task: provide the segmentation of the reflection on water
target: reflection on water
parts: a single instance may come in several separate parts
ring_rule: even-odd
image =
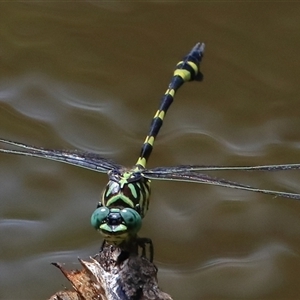
[[[246,165],[299,162],[300,111],[299,106],[299,6],[276,3],[193,3],[104,3],[87,1],[79,3],[1,3],[0,24],[0,137],[51,148],[75,148],[98,153],[130,167],[135,162],[153,114],[170,78],[174,63],[199,40],[208,45],[202,67],[205,78],[204,83],[190,83],[180,90],[157,141],[149,167],[182,164]],[[153,182],[152,203],[141,234],[153,238],[161,287],[176,299],[296,299],[299,293],[299,252],[300,204],[295,201],[193,184]],[[45,299],[68,284],[49,262],[66,262],[71,269],[78,267],[77,256],[85,258],[97,252],[102,240],[90,226],[89,219],[107,179],[105,175],[41,160],[0,155],[1,196],[0,225],[0,299]],[[261,187],[299,192],[300,174],[294,172],[285,174],[220,174],[225,177]]]

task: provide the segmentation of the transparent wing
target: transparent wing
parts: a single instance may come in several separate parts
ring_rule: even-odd
[[[293,170],[300,169],[300,164],[282,164],[278,165],[271,165],[249,166],[216,166],[194,165],[185,165],[170,167],[159,167],[147,170],[147,173],[151,174],[155,173],[156,174],[183,173],[201,171],[228,171],[232,170],[241,171],[276,171]]]
[[[261,189],[227,180],[210,176],[205,174],[201,174],[196,172],[170,172],[170,170],[166,170],[161,172],[155,172],[156,169],[147,170],[143,171],[143,176],[149,179],[168,180],[199,183],[207,184],[224,187],[235,189],[250,191],[255,192],[288,198],[296,199],[300,200],[300,194],[294,193],[284,192],[265,189]]]
[[[57,150],[47,149],[31,146],[24,144],[16,142],[3,139],[0,139],[0,143],[2,143],[24,149],[26,150],[13,150],[0,148],[0,152],[10,154],[27,156],[47,159],[65,163],[84,168],[94,171],[99,172],[106,173],[110,170],[123,168],[119,165],[94,153],[82,152],[75,150]]]

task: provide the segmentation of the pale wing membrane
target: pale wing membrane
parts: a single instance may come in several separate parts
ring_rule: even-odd
[[[194,165],[185,165],[170,167],[159,167],[147,170],[147,174],[160,174],[179,173],[183,173],[199,171],[228,171],[232,170],[237,171],[278,171],[295,170],[300,169],[300,164],[281,164],[279,165],[271,165],[249,166],[216,166]]]
[[[31,146],[24,144],[16,142],[0,139],[0,142],[6,144],[25,149],[24,151],[20,150],[16,150],[4,149],[0,148],[0,152],[10,154],[27,156],[41,158],[65,163],[73,165],[95,171],[99,172],[106,173],[110,170],[115,169],[119,169],[122,167],[96,154],[86,152],[82,152],[75,150],[55,150],[47,149]]]
[[[207,175],[194,172],[189,172],[185,173],[183,172],[179,173],[175,173],[167,172],[163,173],[155,172],[151,173],[147,171],[144,173],[143,171],[143,176],[149,179],[167,180],[189,182],[200,183],[207,184],[224,187],[248,191],[255,192],[288,198],[300,200],[300,194],[294,193],[284,192],[265,189],[261,189],[227,180],[213,177]]]

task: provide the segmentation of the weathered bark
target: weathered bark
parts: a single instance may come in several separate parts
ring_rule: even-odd
[[[170,296],[159,289],[157,279],[157,267],[146,258],[130,252],[123,252],[120,248],[112,246],[107,246],[102,251],[89,261],[79,260],[82,266],[82,270],[75,270],[67,271],[59,263],[54,263],[71,283],[75,291],[61,291],[52,296],[49,300],[141,300],[173,300]]]

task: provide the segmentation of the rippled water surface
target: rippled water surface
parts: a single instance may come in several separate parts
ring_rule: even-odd
[[[85,1],[76,3],[40,2],[0,3],[0,137],[49,148],[78,149],[95,152],[128,166],[135,163],[152,117],[169,81],[174,65],[198,40],[206,43],[206,54],[202,64],[205,82],[186,84],[179,92],[156,143],[149,167],[182,164],[250,165],[300,162],[300,40],[299,3],[185,2],[158,2],[154,3]],[[155,247],[155,261],[159,270],[158,277],[161,287],[176,299],[296,299],[300,292],[300,202],[263,195],[192,184],[154,181],[152,185],[153,191],[150,210],[144,221],[142,236],[152,237]],[[69,283],[49,262],[65,262],[69,268],[79,268],[77,257],[86,258],[97,252],[101,243],[100,236],[90,227],[89,220],[107,179],[105,175],[49,161],[0,154],[0,299],[46,299]],[[300,171],[286,173],[248,174],[216,174],[227,178],[261,187],[300,192]]]

